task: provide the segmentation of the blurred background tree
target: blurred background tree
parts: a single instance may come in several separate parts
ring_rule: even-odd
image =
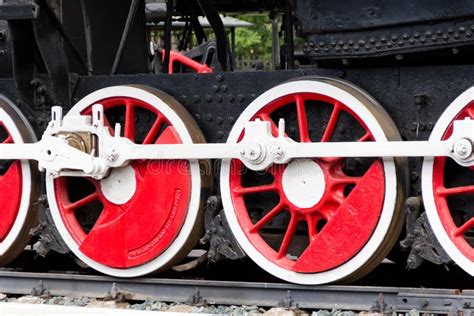
[[[235,31],[236,39],[236,59],[243,60],[256,60],[269,61],[271,60],[272,46],[272,38],[271,21],[267,15],[261,14],[247,14],[245,15],[239,15],[235,18],[253,23],[254,27],[244,28],[237,28]]]

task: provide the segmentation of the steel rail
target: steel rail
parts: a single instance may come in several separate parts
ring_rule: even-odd
[[[386,287],[362,286],[342,286],[338,285],[320,286],[303,286],[291,284],[273,283],[193,280],[153,278],[121,279],[104,276],[83,275],[59,273],[39,273],[4,271],[0,271],[0,292],[17,295],[31,294],[32,289],[45,288],[51,295],[64,296],[82,296],[102,298],[120,293],[129,300],[144,300],[148,298],[161,301],[170,302],[200,303],[234,305],[280,306],[316,309],[391,312],[405,312],[413,309],[434,313],[456,313],[463,312],[465,316],[474,314],[474,290]]]

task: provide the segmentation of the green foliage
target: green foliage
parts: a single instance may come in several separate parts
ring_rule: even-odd
[[[248,59],[271,60],[272,44],[272,38],[271,21],[267,15],[262,15],[250,14],[248,15],[240,15],[235,17],[237,18],[254,24],[254,27],[244,28],[236,28],[235,32],[236,38],[236,58],[241,60]]]

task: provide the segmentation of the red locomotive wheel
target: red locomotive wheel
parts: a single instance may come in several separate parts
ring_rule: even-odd
[[[37,200],[39,197],[39,188],[38,183],[39,177],[39,173],[34,164],[26,161],[0,161],[0,211],[0,265],[5,265],[15,258],[18,254],[22,252],[30,239],[29,231],[37,222]],[[0,144],[23,143],[29,143],[35,140],[34,133],[26,120],[12,103],[0,95]]]
[[[423,199],[430,224],[437,238],[450,257],[462,268],[474,277],[474,208],[471,201],[474,196],[473,168],[463,167],[448,157],[437,157],[433,158],[425,158],[423,165]],[[474,119],[474,102],[472,98],[473,89],[471,88],[459,96],[445,111],[436,124],[429,140],[445,140],[451,137],[454,120]]]
[[[292,282],[313,284],[324,283],[361,275],[373,266],[374,257],[383,258],[391,248],[402,222],[400,215],[396,189],[397,168],[392,159],[347,159],[336,157],[332,158],[296,159],[284,165],[274,165],[263,173],[255,173],[246,169],[240,161],[234,159],[224,168],[222,181],[229,189],[222,188],[226,209],[233,230],[244,249],[263,268],[277,276]],[[259,119],[270,121],[276,134],[278,118],[284,117],[287,124],[286,135],[298,142],[363,141],[387,140],[390,136],[381,127],[383,123],[392,124],[387,116],[381,119],[383,112],[371,103],[361,104],[360,91],[349,89],[341,91],[341,82],[300,80],[286,83],[268,91],[253,102],[235,125],[228,141],[239,139],[243,136],[242,121]]]
[[[185,160],[161,161],[141,161],[135,161],[125,167],[113,169],[107,177],[99,181],[90,178],[78,179],[67,177],[61,177],[54,180],[54,196],[58,211],[54,221],[60,218],[59,230],[62,235],[66,235],[69,243],[73,243],[73,250],[86,263],[103,272],[119,276],[140,275],[160,269],[181,257],[183,251],[193,246],[201,228],[199,207],[200,183],[199,164]],[[176,144],[193,141],[203,141],[203,137],[192,120],[175,101],[161,92],[137,87],[113,87],[95,92],[94,99],[87,107],[82,100],[76,107],[77,111],[85,115],[90,114],[93,103],[103,104],[107,123],[110,127],[118,122],[122,124],[124,136],[136,143],[147,144]],[[122,94],[114,94],[115,90],[120,90]],[[174,254],[168,255],[170,248]],[[197,208],[190,212],[190,207]],[[161,258],[169,255],[167,260]],[[185,236],[179,237],[184,231]],[[192,219],[190,224],[188,216]]]

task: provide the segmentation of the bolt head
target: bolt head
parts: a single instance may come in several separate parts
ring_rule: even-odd
[[[244,148],[244,153],[243,155],[245,159],[254,163],[257,163],[264,159],[264,153],[262,148],[260,144],[259,143],[254,141],[255,142],[249,142]]]
[[[459,158],[461,159],[465,159],[471,156],[472,152],[472,145],[470,141],[466,139],[461,139],[457,141],[456,141],[453,147],[454,154]]]
[[[119,153],[114,149],[110,151],[107,156],[107,160],[112,162],[117,160],[119,157]]]
[[[277,159],[281,158],[284,154],[284,152],[283,148],[280,144],[276,143],[269,145],[269,152],[272,156],[273,157]]]

